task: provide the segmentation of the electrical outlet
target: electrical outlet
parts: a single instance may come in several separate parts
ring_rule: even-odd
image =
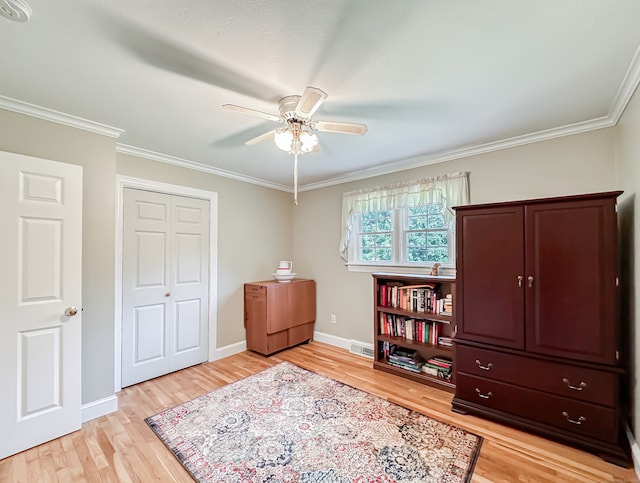
[[[331,314],[330,318],[330,322],[333,324],[337,323],[336,322],[336,316],[335,314]]]

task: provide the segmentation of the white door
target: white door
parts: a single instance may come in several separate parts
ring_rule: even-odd
[[[81,425],[81,313],[82,167],[4,152],[0,152],[0,225],[2,229],[0,240],[0,436],[0,459],[79,429]]]
[[[123,283],[122,360],[122,387],[127,386],[206,361],[208,352],[209,208],[209,201],[128,188],[124,190]]]

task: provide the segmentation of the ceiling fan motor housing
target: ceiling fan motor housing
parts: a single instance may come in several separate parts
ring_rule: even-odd
[[[282,118],[288,121],[295,118],[295,110],[300,100],[301,96],[297,95],[292,95],[281,98],[278,103],[279,110]]]

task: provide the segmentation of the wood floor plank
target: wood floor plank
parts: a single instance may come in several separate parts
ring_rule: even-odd
[[[474,483],[553,482],[629,483],[638,481],[634,471],[610,464],[596,456],[552,441],[470,415],[464,416],[451,411],[452,394],[419,384],[372,368],[372,361],[325,344],[313,342],[266,357],[252,352],[245,352],[213,362],[196,366],[124,389],[118,395],[120,410],[84,424],[81,430],[0,461],[0,482],[21,483],[59,482],[64,483],[98,482],[131,483],[166,482],[187,483],[192,481],[191,476],[144,422],[145,418],[284,361],[288,361],[440,420],[473,432],[485,438],[472,480]]]

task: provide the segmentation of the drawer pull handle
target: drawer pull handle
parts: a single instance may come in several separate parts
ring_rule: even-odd
[[[568,413],[565,411],[563,411],[562,414],[567,420],[569,422],[576,425],[581,425],[584,421],[585,423],[586,419],[584,416],[580,416],[577,420],[570,419]]]
[[[524,277],[520,275],[518,276],[517,277],[518,283],[518,287],[522,287],[523,278]]]
[[[568,388],[573,390],[580,391],[581,391],[588,386],[585,382],[581,382],[578,386],[574,386],[570,384],[570,382],[567,378],[563,378],[562,382],[566,384]]]
[[[475,388],[475,390],[479,397],[483,399],[489,399],[491,396],[492,398],[492,392],[489,392],[485,394],[482,393],[479,388]]]
[[[477,359],[475,361],[479,368],[483,370],[488,371],[493,367],[493,363],[489,363],[485,366],[483,366],[481,362]]]

